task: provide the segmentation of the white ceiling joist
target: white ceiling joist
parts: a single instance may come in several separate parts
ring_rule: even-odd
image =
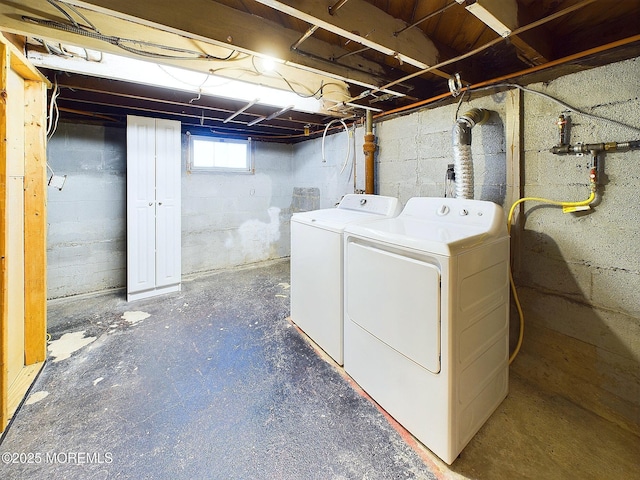
[[[469,4],[465,8],[501,36],[507,38],[518,26],[518,6],[516,0],[478,0]]]
[[[422,69],[438,63],[438,51],[434,44],[418,28],[409,29],[398,35],[394,34],[406,26],[401,20],[396,19],[364,0],[350,0],[346,2],[340,2],[340,7],[330,12],[330,8],[335,4],[336,0],[257,0],[258,2],[352,41],[395,58],[401,63],[406,63]]]

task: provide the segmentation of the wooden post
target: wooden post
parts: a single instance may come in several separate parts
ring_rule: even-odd
[[[7,72],[10,63],[8,50],[4,44],[0,42],[0,431],[4,431],[8,422],[8,338],[8,302],[7,275],[8,275],[6,254],[7,240],[7,134],[6,128],[7,124],[6,100],[7,90]]]
[[[509,90],[506,105],[506,174],[507,178],[506,205],[507,212],[515,201],[522,197],[521,161],[522,151],[522,93],[520,89]],[[513,273],[516,277],[520,267],[521,216],[524,207],[521,203],[514,213],[513,222],[511,229],[511,253]]]
[[[9,421],[43,364],[46,353],[46,113],[46,89],[50,84],[13,44],[0,35],[0,432],[4,431]]]
[[[46,164],[46,85],[40,81],[25,81],[25,161],[24,200],[25,210],[24,214],[25,292],[25,366],[44,361],[46,356],[46,184],[47,169]]]

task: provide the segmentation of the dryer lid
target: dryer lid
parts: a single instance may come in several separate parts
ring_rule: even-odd
[[[398,217],[378,220],[362,225],[347,226],[345,233],[415,250],[448,256],[466,249],[507,236],[502,207],[491,202],[475,200],[423,197],[416,197],[409,200],[404,210]]]

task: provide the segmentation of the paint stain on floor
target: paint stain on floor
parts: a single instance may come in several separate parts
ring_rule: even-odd
[[[150,317],[149,313],[141,311],[127,311],[120,317],[129,323],[129,324],[133,325],[145,319]]]
[[[50,355],[53,359],[54,363],[67,359],[71,356],[72,353],[95,341],[97,337],[84,337],[85,330],[77,332],[67,333],[63,335],[57,340],[49,342],[48,349]]]
[[[48,396],[50,392],[44,391],[37,391],[39,392],[35,392],[29,396],[29,398],[25,401],[25,405],[29,405],[34,404],[42,400]]]

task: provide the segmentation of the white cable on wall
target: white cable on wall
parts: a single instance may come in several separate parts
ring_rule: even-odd
[[[351,143],[350,139],[349,130],[345,122],[341,119],[332,119],[326,126],[323,133],[321,145],[322,158],[322,162],[326,164],[325,153],[325,141],[328,130],[332,124],[336,122],[340,122],[343,126],[347,137],[347,153],[340,173],[343,172],[348,162],[351,151]]]

